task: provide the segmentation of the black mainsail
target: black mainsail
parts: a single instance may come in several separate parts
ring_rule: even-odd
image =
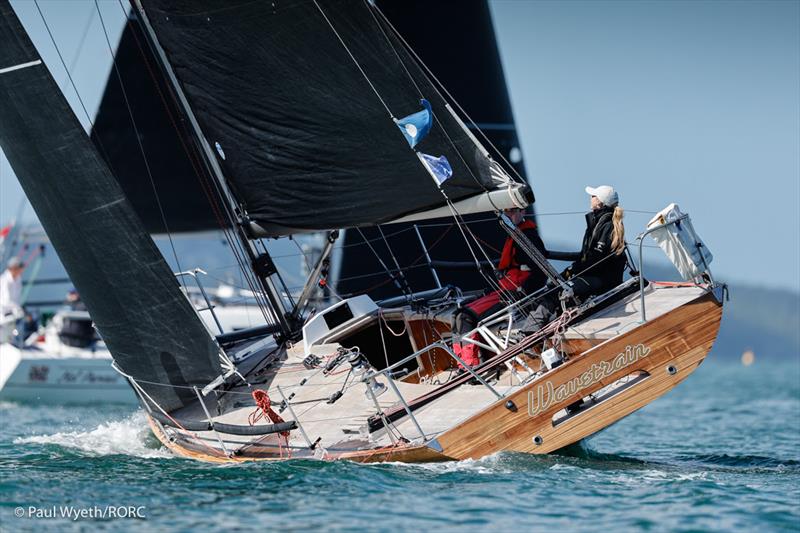
[[[438,0],[434,2],[423,0],[378,0],[377,4],[387,19],[476,124],[469,123],[470,129],[481,139],[488,138],[487,148],[497,160],[510,165],[516,173],[524,178],[526,174],[488,0]],[[366,292],[376,300],[398,295],[398,289],[386,273],[370,246],[393,268],[392,256],[403,270],[404,279],[412,291],[420,291],[435,287],[437,279],[443,285],[454,285],[466,290],[484,289],[487,283],[484,277],[473,267],[455,269],[439,268],[434,279],[425,256],[426,248],[433,261],[451,264],[472,265],[473,259],[460,232],[452,228],[452,218],[421,222],[418,231],[425,248],[421,246],[416,230],[411,224],[398,224],[384,227],[385,240],[376,228],[346,231],[342,250],[337,288],[340,294],[356,294]],[[507,236],[491,215],[483,213],[465,217],[472,231],[492,258],[499,258],[499,249]],[[442,24],[441,20],[455,20],[454,24]]]
[[[203,185],[211,180],[199,161],[202,157],[156,56],[137,16],[131,16],[119,42],[115,59],[130,105],[128,110],[117,75],[111,72],[91,135],[107,159],[126,195],[151,233],[218,229],[227,223],[214,217],[214,198],[210,198]],[[470,121],[469,128],[480,139],[488,137],[487,149],[497,161],[506,160],[517,174],[524,177],[525,173],[488,3],[484,0],[441,1],[405,0],[403,2],[379,1],[373,11],[378,19],[387,18],[383,25],[391,24],[422,59],[482,130],[477,132]],[[344,294],[368,292],[377,299],[397,295],[397,288],[387,277],[381,265],[357,231],[346,231],[341,253],[339,291]],[[405,271],[405,277],[412,289],[418,290],[434,287],[434,282],[413,228],[407,223],[384,227],[391,250],[387,250],[379,231],[365,224],[361,229],[385,262],[390,263],[392,252]],[[473,260],[460,233],[450,228],[453,220],[449,218],[425,221],[419,231],[434,260],[466,263]],[[468,216],[471,229],[493,255],[506,236],[494,220],[478,223],[486,214]],[[438,272],[441,283],[458,285],[465,289],[482,288],[487,282],[476,270],[442,270]],[[326,204],[318,203],[314,192],[319,186],[307,191],[305,204],[298,206],[298,214],[327,208]],[[131,149],[137,145],[137,134],[147,156],[154,179],[154,187],[144,178],[146,171],[141,152]],[[383,188],[373,192],[373,180],[363,184],[363,191],[377,202],[387,200],[381,196]],[[456,12],[458,24],[442,24]],[[399,63],[395,61],[395,76],[405,75]],[[134,115],[137,127],[132,129],[129,113]],[[360,2],[350,2],[361,10]],[[155,207],[161,202],[163,213]]]
[[[191,386],[203,387],[214,381],[223,373],[218,347],[179,288],[176,280],[103,160],[91,142],[47,69],[7,0],[0,0],[0,144],[69,275],[85,302],[101,334],[120,369],[134,378],[147,393],[165,410],[177,409],[196,396]]]
[[[448,158],[454,174],[442,187],[451,200],[458,201],[503,189],[515,190],[515,198],[503,191],[502,200],[524,205],[527,188],[502,172],[449,109],[446,101],[387,24],[377,16],[370,3],[347,0],[317,0],[282,2],[199,0],[141,0],[143,11],[170,63],[208,144],[217,148],[217,162],[256,235],[283,235],[297,232],[371,225],[447,207],[442,195],[392,120],[419,111],[421,97],[431,102],[437,123],[418,148],[427,153]]]

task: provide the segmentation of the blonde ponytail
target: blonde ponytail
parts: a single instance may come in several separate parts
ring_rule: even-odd
[[[623,223],[624,211],[620,206],[615,206],[612,218],[613,229],[611,249],[617,255],[622,254],[625,248],[625,243],[624,234],[625,232]]]

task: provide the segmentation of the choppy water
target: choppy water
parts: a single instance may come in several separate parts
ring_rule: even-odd
[[[761,358],[752,367],[710,360],[675,391],[566,454],[540,457],[505,453],[479,460],[427,465],[328,463],[307,461],[273,464],[217,466],[171,457],[147,431],[141,414],[122,407],[40,407],[0,403],[0,530],[36,530],[53,525],[66,529],[179,529],[183,530],[249,528],[258,530],[317,528],[333,529],[464,528],[501,531],[521,529],[613,530],[800,530],[800,361],[768,361]],[[15,509],[20,506],[60,514],[62,510],[136,506],[143,519],[16,518]]]

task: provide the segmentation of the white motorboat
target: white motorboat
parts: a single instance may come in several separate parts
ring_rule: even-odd
[[[95,330],[89,312],[80,310],[62,310],[54,315],[47,326],[30,336],[21,346],[8,342],[0,342],[0,400],[50,404],[137,403],[137,399],[126,379],[111,367],[112,357],[105,344]],[[220,327],[225,333],[262,325],[264,320],[258,308],[240,300],[232,300],[231,288],[225,288],[219,297],[215,296],[211,310],[199,301],[195,302],[198,313],[211,333],[217,333]],[[231,301],[227,305],[223,299],[227,295]]]
[[[56,314],[45,329],[32,335],[21,347],[6,341],[0,344],[0,400],[11,401],[64,404],[77,403],[136,403],[136,398],[126,380],[111,367],[112,358],[104,343],[97,335],[88,312],[65,310]]]

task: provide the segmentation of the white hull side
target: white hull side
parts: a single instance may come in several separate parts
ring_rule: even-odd
[[[28,403],[55,404],[75,404],[114,403],[137,404],[136,396],[127,381],[111,367],[111,359],[107,352],[82,354],[83,356],[58,356],[39,350],[21,350],[9,344],[0,344],[0,400]]]

